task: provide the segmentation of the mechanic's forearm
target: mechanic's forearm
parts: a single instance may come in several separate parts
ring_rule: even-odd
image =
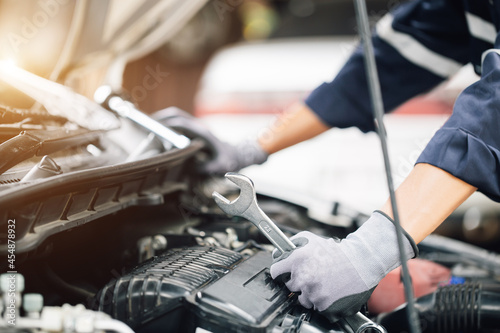
[[[274,124],[262,132],[258,140],[261,147],[269,154],[273,153],[293,145],[309,139],[324,132],[330,128],[319,119],[309,107],[302,103],[296,103],[290,107],[282,114],[278,118]]]
[[[420,242],[436,228],[464,201],[478,189],[435,166],[428,164],[421,163],[416,165],[409,175],[396,191],[397,205],[402,227],[412,236],[416,243]],[[381,210],[391,217],[393,217],[390,201],[388,200],[384,205]]]

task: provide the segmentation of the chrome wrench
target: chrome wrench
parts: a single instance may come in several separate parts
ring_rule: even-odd
[[[238,186],[241,190],[239,197],[232,202],[217,192],[213,192],[212,195],[217,204],[226,214],[234,216],[239,216],[247,219],[259,229],[281,253],[295,249],[295,245],[290,240],[260,208],[257,203],[255,189],[252,180],[245,176],[240,174],[229,172],[224,176]]]
[[[159,137],[171,143],[175,147],[181,149],[186,148],[191,142],[189,138],[170,129],[147,115],[141,111],[132,103],[124,99],[118,95],[114,94],[110,86],[101,86],[95,91],[94,98],[96,102],[110,109],[120,116],[128,119],[143,127],[145,129],[153,133]]]
[[[217,192],[213,191],[212,195],[217,205],[228,215],[244,217],[256,226],[269,240],[275,247],[283,253],[295,249],[296,247],[265,213],[261,210],[257,203],[255,189],[251,179],[243,175],[231,172],[225,174],[225,177],[231,181],[239,187],[241,191],[239,197],[232,202]],[[383,333],[388,333],[385,329],[359,312],[343,319],[339,322],[344,328],[348,328],[355,333],[364,333],[371,329]]]

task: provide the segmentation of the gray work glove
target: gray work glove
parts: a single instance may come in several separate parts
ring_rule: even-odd
[[[219,175],[223,175],[227,172],[238,171],[243,168],[255,164],[261,164],[267,160],[268,155],[260,146],[256,140],[250,140],[244,141],[236,145],[232,145],[220,140],[212,133],[197,119],[186,112],[175,107],[171,107],[157,112],[151,116],[164,125],[179,131],[185,134],[191,138],[199,138],[205,141],[210,154],[210,159],[203,164],[200,171],[206,174]]]
[[[301,293],[298,298],[300,303],[307,308],[313,308],[320,312],[333,322],[343,317],[356,313],[368,299],[380,280],[389,272],[400,265],[399,254],[394,223],[384,213],[376,211],[365,224],[342,240],[326,239],[306,231],[299,233],[291,238],[297,248],[292,251],[282,254],[278,251],[273,256],[274,260],[270,270],[272,278],[285,277],[290,279],[284,282],[290,291]],[[405,233],[404,244],[406,251],[407,259],[415,257],[418,252],[416,245],[409,235]]]

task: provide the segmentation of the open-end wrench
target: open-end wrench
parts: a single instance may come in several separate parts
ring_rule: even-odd
[[[283,253],[295,249],[296,247],[260,208],[257,203],[255,189],[252,180],[245,176],[240,174],[229,172],[224,176],[238,186],[241,190],[239,197],[232,202],[217,192],[213,191],[212,195],[216,203],[226,214],[236,216],[244,217],[255,225],[270,241],[275,247]],[[384,328],[358,312],[358,313],[341,319],[340,324],[345,328],[349,328],[351,332],[358,333],[363,333],[371,329],[383,333],[387,333]]]
[[[252,180],[243,175],[235,173],[226,173],[225,177],[242,189],[239,197],[233,201],[230,201],[219,193],[213,192],[212,196],[219,207],[226,213],[233,216],[239,216],[245,218],[255,225],[269,240],[275,247],[283,253],[295,249],[295,245],[290,240],[260,208],[257,203],[255,189]]]

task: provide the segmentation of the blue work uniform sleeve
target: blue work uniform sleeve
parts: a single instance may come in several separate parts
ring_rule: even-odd
[[[434,87],[460,69],[468,60],[467,48],[468,44],[468,32],[464,14],[459,1],[448,0],[442,1],[422,1],[418,0],[403,4],[392,13],[387,15],[380,21],[372,38],[385,110],[390,111],[409,99]],[[306,105],[326,124],[332,127],[345,128],[355,126],[365,133],[375,129],[364,64],[363,52],[361,46],[359,46],[332,82],[323,84],[314,90],[305,101]]]
[[[494,49],[486,52],[483,60],[481,79],[464,90],[459,96],[455,104],[452,116],[433,137],[417,161],[417,163],[427,163],[438,167],[473,186],[493,200],[500,201],[500,64],[500,50]],[[500,48],[499,36],[494,47]]]

